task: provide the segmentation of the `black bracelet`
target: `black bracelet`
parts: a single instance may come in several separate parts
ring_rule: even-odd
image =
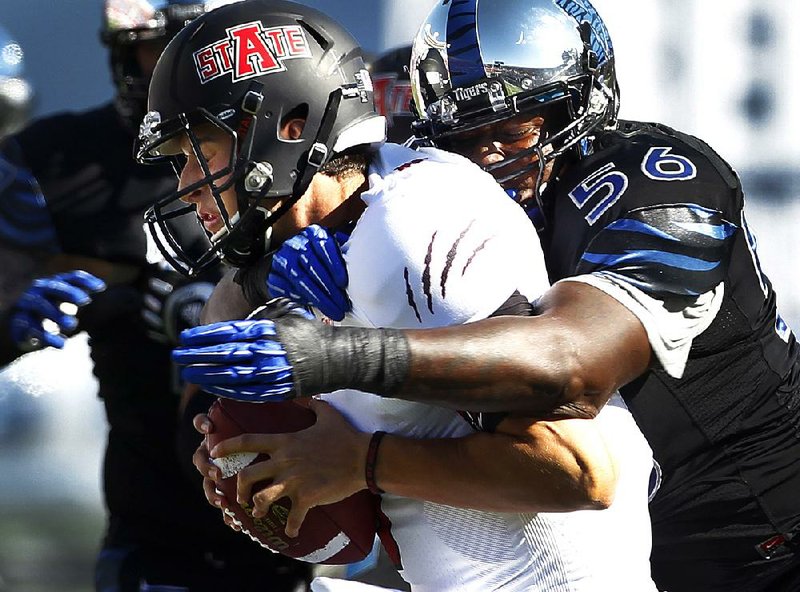
[[[371,493],[378,495],[385,493],[376,483],[375,478],[375,473],[378,449],[385,432],[381,431],[375,431],[370,440],[366,458],[365,471],[365,479],[367,487]]]

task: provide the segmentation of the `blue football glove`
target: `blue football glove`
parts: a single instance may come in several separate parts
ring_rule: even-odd
[[[317,307],[326,317],[339,322],[352,307],[347,295],[348,275],[339,245],[348,239],[346,235],[339,233],[334,237],[325,229],[315,224],[307,227],[299,234],[284,242],[274,255],[267,283],[270,294],[274,297],[285,297],[302,304]]]
[[[278,341],[273,322],[269,320],[291,315],[313,322],[314,318],[312,314],[288,299],[277,298],[253,312],[247,320],[218,322],[185,330],[180,333],[180,343],[184,346],[173,350],[173,360],[182,368],[181,379],[199,385],[207,392],[220,396],[245,401],[266,401],[290,398],[293,387],[292,365],[287,358],[285,347]]]
[[[92,294],[105,290],[106,286],[102,280],[85,271],[77,270],[34,280],[31,285],[21,296],[12,309],[9,318],[9,329],[11,338],[20,349],[31,351],[45,347],[63,348],[67,337],[77,329],[78,322],[74,312],[66,312],[60,308],[62,304],[71,304],[78,308],[91,302]],[[45,326],[47,321],[54,323],[59,332],[49,331]]]
[[[182,369],[180,377],[214,395],[243,401],[258,402],[282,400],[300,396],[308,396],[348,387],[380,394],[392,394],[407,376],[409,352],[405,338],[399,331],[330,326],[310,318],[309,314],[286,299],[276,299],[256,314],[265,318],[220,322],[185,330],[181,334],[181,346],[173,351],[173,359]]]

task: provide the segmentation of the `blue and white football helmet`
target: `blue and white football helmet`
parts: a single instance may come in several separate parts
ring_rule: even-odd
[[[500,168],[537,154],[542,171],[547,163],[574,149],[579,153],[586,148],[585,140],[599,130],[613,126],[617,118],[619,95],[615,72],[613,47],[606,27],[592,5],[586,0],[440,0],[431,11],[414,39],[410,68],[413,99],[416,110],[415,134],[445,148],[453,136],[525,113],[543,114],[545,121],[544,134],[535,146],[486,169]],[[505,183],[520,175],[518,171],[505,178],[498,177],[498,182]]]

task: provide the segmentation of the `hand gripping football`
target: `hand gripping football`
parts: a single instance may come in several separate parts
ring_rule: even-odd
[[[358,561],[366,557],[372,549],[377,523],[375,497],[365,489],[337,503],[312,508],[308,513],[296,538],[289,538],[284,531],[291,502],[288,498],[281,498],[270,506],[266,516],[254,520],[251,507],[236,504],[236,474],[249,464],[266,459],[266,454],[233,454],[213,461],[222,470],[223,478],[217,487],[231,503],[229,513],[241,526],[242,531],[264,547],[287,556],[311,563],[344,564]],[[316,416],[310,409],[293,401],[254,403],[242,402],[219,398],[211,407],[208,414],[215,430],[206,436],[206,443],[209,449],[223,440],[244,433],[287,433],[301,430],[314,424]]]

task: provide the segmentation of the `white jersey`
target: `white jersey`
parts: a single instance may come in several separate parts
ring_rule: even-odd
[[[397,328],[430,328],[487,318],[517,291],[531,300],[549,288],[542,253],[534,228],[525,215],[490,176],[465,159],[433,149],[413,150],[390,144],[381,149],[369,170],[369,190],[362,195],[367,207],[343,249],[349,276],[349,294],[354,311],[344,323]],[[391,522],[391,535],[397,545],[402,576],[417,592],[518,591],[655,591],[649,576],[650,528],[646,491],[653,458],[650,449],[619,398],[597,417],[618,460],[621,473],[616,498],[609,510],[550,514],[499,513],[470,510],[386,494],[382,496],[381,509]],[[474,430],[456,411],[349,390],[322,395],[363,431],[384,431],[409,437],[462,437]]]

